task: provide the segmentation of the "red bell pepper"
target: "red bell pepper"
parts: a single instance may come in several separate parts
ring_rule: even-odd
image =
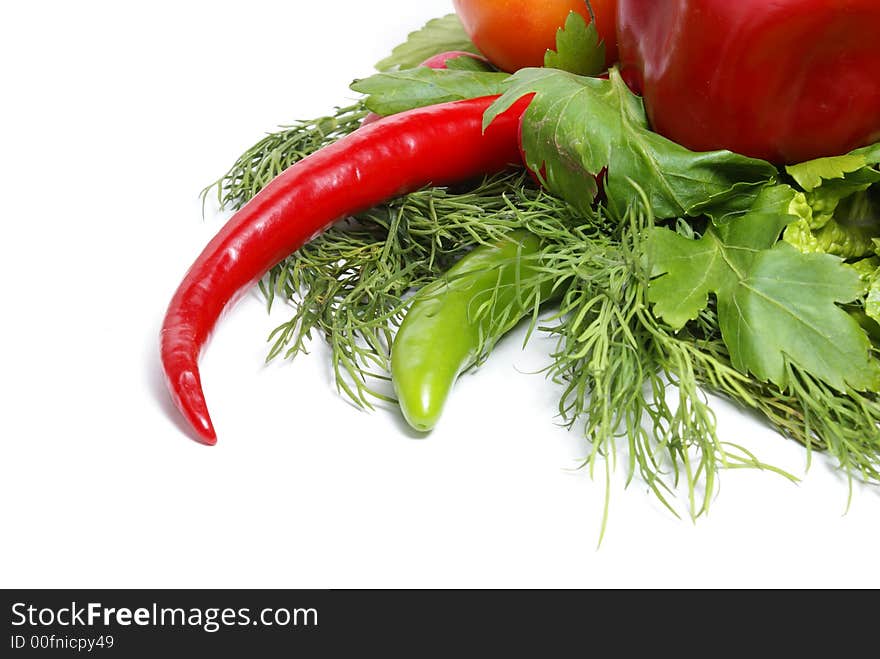
[[[632,89],[643,96],[653,130],[695,151],[725,149],[780,164],[789,164],[823,156],[838,155],[880,140],[880,0],[619,0],[618,31],[621,73]]]

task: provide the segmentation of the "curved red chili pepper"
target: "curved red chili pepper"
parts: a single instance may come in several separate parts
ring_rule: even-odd
[[[362,128],[289,167],[228,220],[191,266],[169,304],[160,335],[161,359],[168,388],[173,400],[204,444],[215,444],[216,436],[202,389],[198,365],[199,355],[222,312],[265,275],[267,271],[336,221],[394,197],[430,185],[444,185],[495,172],[521,162],[518,146],[518,120],[531,98],[527,96],[482,131],[483,113],[497,97],[493,96],[431,106],[393,115]]]

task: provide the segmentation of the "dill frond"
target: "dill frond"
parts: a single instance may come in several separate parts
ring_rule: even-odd
[[[742,446],[720,441],[708,394],[718,395],[762,414],[779,433],[813,450],[830,453],[848,477],[880,484],[880,403],[875,393],[839,392],[789,365],[791,386],[783,392],[733,368],[712,304],[681,330],[673,331],[653,317],[647,301],[649,269],[645,235],[653,220],[648,203],[638,191],[623,218],[607,218],[600,207],[587,217],[540,188],[523,172],[509,172],[452,188],[428,188],[390,201],[330,228],[273,269],[260,284],[270,306],[279,299],[293,310],[291,318],[270,334],[268,359],[294,357],[305,352],[314,333],[326,340],[338,389],[356,405],[372,409],[374,401],[394,402],[389,382],[391,344],[411,293],[437,278],[466,252],[520,228],[536,233],[544,246],[528,279],[519,282],[524,299],[550,282],[556,291],[550,315],[539,318],[537,301],[527,308],[530,336],[539,330],[557,339],[544,374],[559,391],[559,422],[583,433],[586,445],[582,466],[592,475],[599,466],[608,474],[625,451],[628,483],[638,476],[674,515],[679,516],[672,497],[682,483],[687,491],[687,510],[692,519],[707,514],[722,469],[746,467],[771,471],[793,480],[793,476],[762,462]],[[323,118],[299,122],[263,138],[202,194],[216,188],[220,207],[236,210],[286,167],[357,128],[366,111],[360,103]],[[699,233],[700,224],[679,221],[675,229],[690,238]],[[487,358],[497,336],[490,330],[481,347],[481,359]],[[494,317],[505,318],[514,310],[483,309]],[[608,512],[607,490],[603,534]]]

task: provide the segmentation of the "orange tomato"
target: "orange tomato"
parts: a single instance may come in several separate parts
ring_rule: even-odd
[[[571,11],[578,12],[590,21],[590,15],[585,0],[452,0],[455,10],[470,38],[481,52],[498,68],[510,72],[526,67],[542,67],[547,49],[555,49],[557,30],[562,27]],[[591,0],[591,5],[595,14],[597,30],[606,47],[606,63],[610,65],[617,61],[616,28],[617,0]]]

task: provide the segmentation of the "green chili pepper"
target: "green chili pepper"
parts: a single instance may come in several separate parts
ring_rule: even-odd
[[[455,382],[461,373],[479,362],[489,351],[496,341],[553,295],[553,279],[539,277],[539,263],[535,257],[541,249],[540,239],[526,231],[514,231],[496,243],[477,247],[460,259],[445,275],[416,293],[392,344],[391,359],[392,381],[404,417],[415,430],[428,431],[436,425]]]

